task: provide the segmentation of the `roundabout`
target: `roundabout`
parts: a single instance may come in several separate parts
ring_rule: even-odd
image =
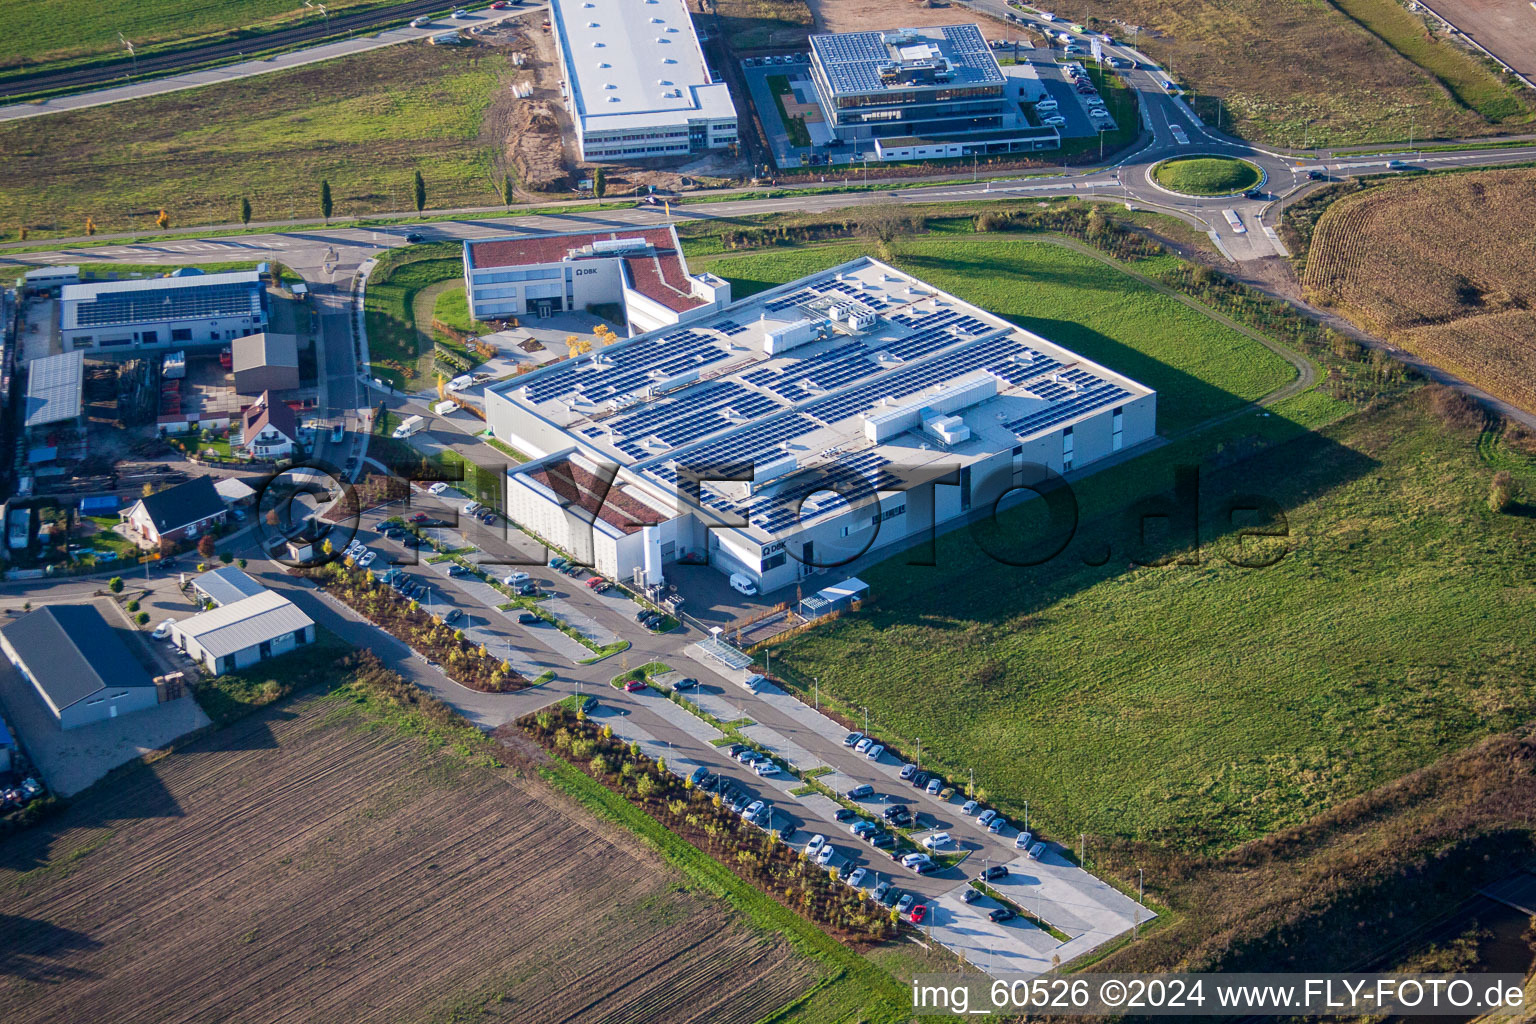
[[[1154,164],[1147,171],[1148,181],[1156,188],[1176,195],[1199,198],[1236,197],[1263,186],[1267,180],[1267,172],[1259,165],[1237,157],[1209,155],[1173,156]]]

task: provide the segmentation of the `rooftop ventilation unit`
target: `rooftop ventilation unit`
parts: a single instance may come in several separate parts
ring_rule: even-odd
[[[773,480],[793,472],[798,468],[797,457],[790,453],[783,453],[776,456],[755,461],[753,479],[748,486],[749,494],[755,493],[765,485]]]
[[[820,336],[821,330],[826,321],[821,320],[803,319],[792,323],[771,329],[764,333],[763,349],[766,354],[772,356],[814,340]]]

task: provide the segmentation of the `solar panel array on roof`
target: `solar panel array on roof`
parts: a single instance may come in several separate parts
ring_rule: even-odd
[[[864,94],[885,92],[889,89],[904,91],[922,87],[905,82],[889,87],[882,82],[879,69],[897,60],[883,41],[881,31],[812,35],[811,45],[833,91],[838,94]],[[1005,80],[978,27],[968,24],[916,30],[919,36],[913,42],[926,43],[951,63],[951,70],[946,80],[929,84],[928,88],[948,88],[956,86],[1001,85]]]
[[[1062,380],[1047,379],[1031,383],[1028,390],[1051,402],[1049,406],[1005,423],[1005,428],[1022,438],[1075,417],[1119,403],[1131,397],[1131,393],[1120,386],[1081,369],[1067,369],[1056,375]]]
[[[653,435],[670,448],[686,444],[728,427],[741,420],[750,420],[766,415],[780,407],[773,400],[733,382],[719,381],[682,392],[676,399],[655,403],[633,414],[614,418],[605,422],[616,437],[615,447],[635,459],[644,458],[646,451],[640,440]]]
[[[891,461],[875,452],[867,451],[842,458],[819,467],[769,494],[760,495],[736,505],[736,511],[748,519],[752,525],[771,533],[776,533],[850,503],[845,494],[851,494],[854,502],[861,502],[883,490],[893,490],[901,486],[901,481],[886,469]],[[838,486],[846,489],[841,493],[830,488]]]
[[[259,284],[233,282],[210,284],[197,287],[170,287],[117,292],[103,291],[92,301],[80,301],[76,307],[75,322],[81,328],[174,320],[250,316],[259,311]]]
[[[643,389],[656,381],[680,374],[687,370],[704,367],[728,358],[730,354],[720,341],[691,328],[645,342],[624,346],[611,353],[600,353],[603,363],[590,359],[568,362],[558,369],[525,386],[530,401],[536,403],[574,395],[591,402],[600,402]]]

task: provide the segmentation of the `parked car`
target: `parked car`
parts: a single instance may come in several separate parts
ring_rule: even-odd
[[[917,772],[916,766],[912,764],[906,764],[900,769],[899,777],[903,780],[910,780]]]
[[[743,595],[750,596],[757,594],[757,586],[749,577],[739,573],[733,573],[729,578],[729,585]]]
[[[862,839],[869,835],[879,831],[878,826],[864,819],[859,819],[850,826],[850,832],[857,837]]]
[[[937,795],[944,789],[943,780],[938,778],[931,778],[924,790],[931,795]]]
[[[445,520],[438,518],[424,518],[417,523],[421,528],[435,528],[446,527],[452,525]]]
[[[760,800],[756,800],[747,805],[743,812],[743,817],[754,817],[759,813],[766,809],[765,803]]]
[[[598,702],[595,697],[587,696],[580,702],[580,709],[584,712],[590,712],[598,706]]]
[[[594,589],[607,582],[600,576],[595,576],[585,582],[585,585]]]
[[[856,753],[862,754],[866,752],[872,744],[872,741],[867,737],[859,740],[854,747]]]
[[[997,810],[987,809],[977,816],[976,821],[977,825],[984,827],[988,825],[998,814]]]
[[[872,898],[877,902],[883,905],[890,906],[893,891],[893,887],[891,881],[880,881],[872,892]]]
[[[804,848],[804,852],[807,857],[814,858],[826,844],[827,840],[825,836],[821,834],[817,834],[812,836]]]
[[[461,512],[465,515],[473,515],[477,513],[481,510],[482,506],[479,502],[474,501],[470,501],[463,506]]]
[[[748,748],[744,748],[734,756],[739,763],[746,764],[751,764],[763,756],[755,750]]]
[[[1007,824],[1005,817],[997,816],[988,824],[987,829],[989,833],[996,834],[1000,833]]]
[[[1031,843],[1033,838],[1031,833],[1026,831],[1018,834],[1015,841],[1015,848],[1027,851]]]
[[[973,903],[980,898],[981,894],[979,890],[967,886],[962,891],[961,898],[964,903],[968,904]]]
[[[428,517],[423,513],[418,512],[411,515],[407,521],[414,524],[420,524],[426,521]]]
[[[440,495],[448,489],[448,483],[440,481],[432,484],[427,488],[428,492],[434,495]]]
[[[932,863],[931,858],[925,854],[913,853],[903,857],[901,861],[904,867],[915,870],[917,869],[919,865]]]
[[[532,582],[527,582],[515,588],[517,594],[521,596],[538,596],[540,592],[538,585]]]
[[[843,745],[850,748],[854,747],[858,742],[864,738],[862,733],[858,732],[852,732],[843,738]]]
[[[855,812],[847,808],[839,808],[833,815],[834,820],[838,822],[844,822],[853,820],[856,817]]]
[[[867,798],[874,795],[873,787],[868,784],[860,784],[847,791],[847,797],[852,800],[858,800]]]
[[[1060,127],[1066,125],[1067,119],[1062,116],[1056,115],[1042,119],[1043,126]]]
[[[776,775],[780,773],[779,767],[771,760],[765,759],[756,763],[753,767],[754,772],[761,777],[766,777]]]
[[[419,29],[430,26],[432,22],[432,18],[423,16],[413,19],[410,23],[410,27]],[[409,236],[406,241],[410,241]]]
[[[376,553],[370,550],[364,552],[356,561],[359,568],[366,568],[372,564],[376,558]]]
[[[926,773],[919,772],[910,779],[911,783],[914,788],[922,789],[926,787],[931,777]]]
[[[873,835],[868,840],[873,847],[883,849],[895,846],[896,842],[895,838],[888,833],[882,832],[878,832]]]
[[[501,580],[502,584],[509,587],[514,587],[523,584],[531,579],[528,573],[520,571],[515,571],[510,573]]]
[[[1028,851],[1028,857],[1033,860],[1039,860],[1046,850],[1046,844],[1043,842],[1037,842],[1032,845]]]
[[[917,904],[913,906],[908,915],[908,921],[912,924],[916,925],[922,922],[927,912],[928,907],[924,904]]]
[[[448,571],[448,575],[453,578],[473,576],[473,572],[468,568],[455,563],[449,566]]]
[[[445,615],[443,620],[444,624],[451,625],[463,617],[463,613],[461,609],[453,608]]]
[[[690,677],[686,677],[673,684],[673,690],[685,690],[698,688],[700,684],[697,679]]]
[[[979,881],[986,882],[1007,876],[1009,871],[1006,865],[991,865],[978,872],[977,877]]]
[[[151,635],[154,639],[159,640],[167,639],[170,635],[171,628],[175,625],[175,620],[171,619],[166,619],[159,624],[153,631]]]
[[[541,620],[539,616],[531,612],[524,611],[518,614],[518,623],[525,625],[531,625],[538,624]]]
[[[908,913],[916,901],[914,894],[908,893],[904,893],[898,901],[896,907],[898,913],[904,914]]]
[[[860,886],[868,875],[868,870],[862,867],[858,867],[845,878],[848,885],[856,888]]]
[[[929,849],[935,850],[952,843],[952,837],[946,832],[938,832],[925,837],[922,841],[923,846]]]
[[[976,799],[969,799],[962,807],[960,811],[961,815],[969,817],[976,813],[979,803]]]
[[[873,761],[878,761],[883,754],[885,749],[881,744],[875,744],[869,748],[865,755],[869,759]]]
[[[468,10],[461,8],[453,11],[451,17],[460,20],[468,19],[470,15]]]
[[[478,517],[482,523],[488,525],[493,525],[496,520],[496,515],[493,511],[485,510],[478,514]]]
[[[1012,919],[1016,916],[1013,910],[1006,907],[999,907],[989,912],[988,916],[990,921],[997,923],[1005,922]]]
[[[635,679],[625,682],[623,689],[627,692],[634,693],[646,688],[646,683],[641,680]]]

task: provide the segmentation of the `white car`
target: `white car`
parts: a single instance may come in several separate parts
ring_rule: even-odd
[[[950,835],[946,832],[939,832],[928,836],[922,840],[922,845],[929,849],[935,850],[948,845],[952,842]]]
[[[472,515],[478,512],[483,507],[479,502],[471,501],[466,504],[461,510],[463,515]]]
[[[738,592],[744,595],[751,596],[757,594],[757,587],[751,579],[743,574],[733,572],[729,579],[729,585]]]
[[[998,811],[989,809],[982,812],[976,819],[977,825],[985,827],[998,816]]]
[[[758,776],[763,777],[773,776],[779,774],[780,770],[776,764],[768,759],[754,764],[753,769]]]
[[[414,28],[424,28],[429,26],[433,22],[430,17],[423,16],[414,19],[410,22],[410,26]]]
[[[1058,115],[1042,119],[1043,126],[1060,127],[1066,125],[1067,121],[1065,117]]]
[[[999,816],[992,819],[987,826],[988,832],[994,834],[1000,833],[1007,824],[1006,820],[1003,816]]]
[[[807,857],[815,857],[827,843],[826,837],[821,834],[814,834],[807,843],[803,851]]]
[[[376,557],[376,553],[370,550],[361,555],[357,560],[357,565],[361,568],[366,568],[372,564]]]
[[[1015,841],[1015,848],[1027,851],[1032,842],[1033,838],[1031,833],[1026,831],[1019,834]]]
[[[885,748],[879,744],[875,744],[869,748],[865,756],[871,760],[878,760],[883,754]]]
[[[960,813],[965,816],[969,817],[976,813],[979,804],[978,800],[970,799],[962,807]]]
[[[861,754],[865,754],[872,745],[872,740],[866,737],[857,741],[854,747],[855,752]]]
[[[501,580],[503,585],[511,587],[519,585],[532,579],[527,572],[516,571],[509,574]]]
[[[835,847],[830,844],[826,844],[816,857],[816,863],[820,866],[826,866],[833,860],[836,855]]]
[[[460,8],[453,11],[451,17],[455,19],[462,20],[468,19],[470,17],[469,10]]]
[[[917,853],[909,854],[902,858],[902,865],[910,869],[915,869],[922,865],[931,864],[933,860],[927,854]]]
[[[166,619],[159,624],[153,631],[151,635],[155,640],[163,640],[168,638],[172,627],[176,621],[172,619]]]
[[[440,495],[448,490],[448,484],[440,481],[432,484],[428,489],[431,494],[436,495]]]
[[[849,886],[856,888],[860,886],[868,875],[867,869],[861,867],[856,869],[846,877],[846,881]]]

